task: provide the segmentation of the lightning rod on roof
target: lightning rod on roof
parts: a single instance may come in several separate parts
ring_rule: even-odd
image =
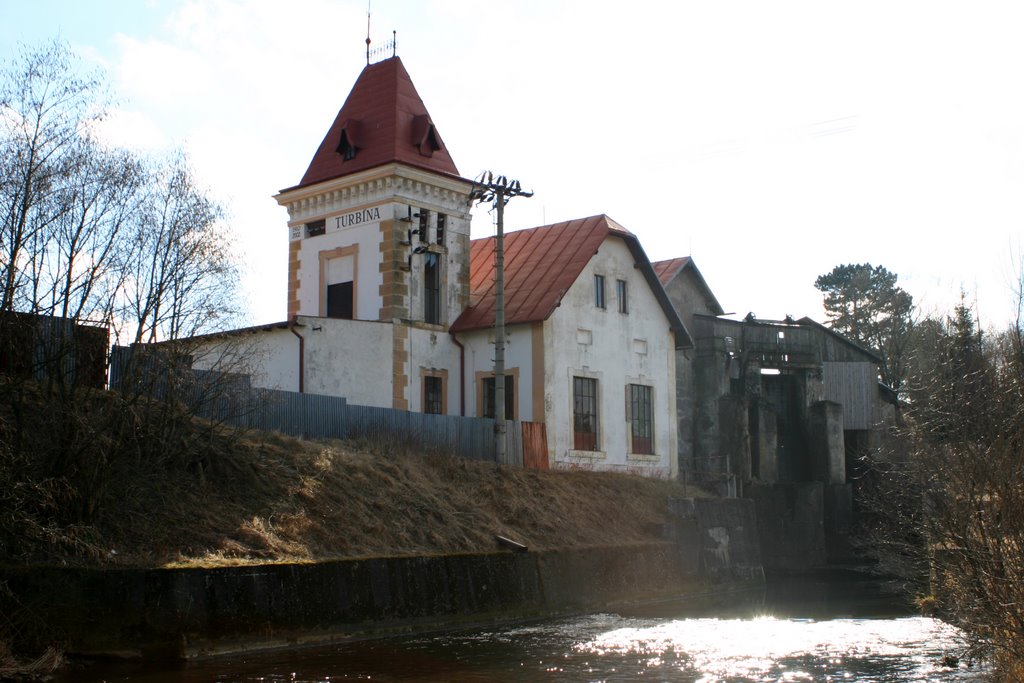
[[[367,21],[367,35],[365,40],[366,48],[366,64],[369,65],[370,61],[370,46],[371,42],[370,33],[371,5],[372,0],[368,0]]]

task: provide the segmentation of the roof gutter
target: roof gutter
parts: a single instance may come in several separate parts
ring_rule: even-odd
[[[459,375],[460,401],[460,416],[465,416],[465,350],[464,346],[457,338],[454,332],[449,329],[449,334],[453,342],[459,347],[460,353]]]
[[[297,322],[297,315],[292,314],[288,320],[288,330],[297,337],[299,341],[298,368],[298,393],[304,393],[304,346],[305,338],[296,330]]]

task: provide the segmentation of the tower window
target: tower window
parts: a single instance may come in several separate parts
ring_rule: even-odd
[[[445,214],[438,212],[437,216],[435,236],[437,245],[444,245],[447,218]]]
[[[419,220],[418,227],[419,241],[423,243],[428,243],[429,218],[430,212],[425,209],[420,209],[418,213]]]
[[[326,225],[325,220],[319,220],[308,223],[305,225],[306,231],[306,236],[309,237],[317,236],[325,234]]]
[[[424,258],[424,321],[431,324],[440,324],[440,265],[437,253],[427,252]]]

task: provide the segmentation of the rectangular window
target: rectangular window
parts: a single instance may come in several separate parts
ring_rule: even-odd
[[[438,212],[437,217],[435,236],[435,240],[438,245],[444,245],[445,241],[446,221],[446,215]]]
[[[653,454],[653,420],[652,387],[643,385],[629,384],[629,418],[631,426],[631,452],[635,454]]]
[[[495,391],[496,381],[494,377],[483,378],[483,417],[493,418],[496,416],[495,395]],[[514,377],[511,375],[504,375],[505,417],[506,420],[515,420],[515,406]]]
[[[593,378],[579,377],[573,377],[574,422],[574,450],[597,451],[598,437],[597,380]]]
[[[326,301],[327,307],[327,317],[332,318],[353,319],[354,315],[353,294],[354,293],[352,280],[335,284],[328,285]]]
[[[604,309],[606,308],[605,288],[605,279],[603,275],[594,275],[595,295],[595,304],[597,308]]]
[[[430,212],[425,209],[420,209],[418,213],[418,226],[419,242],[426,243],[429,241],[428,236],[428,229]]]
[[[624,314],[628,313],[628,297],[627,282],[623,280],[616,280],[616,291],[618,303],[618,312]]]
[[[429,252],[424,255],[424,322],[432,324],[440,324],[440,265],[438,255],[434,253]]]
[[[430,414],[443,414],[443,378],[438,376],[423,376],[424,388],[424,399],[423,412]]]
[[[306,232],[306,236],[309,237],[317,236],[325,234],[326,224],[324,219],[305,224]]]

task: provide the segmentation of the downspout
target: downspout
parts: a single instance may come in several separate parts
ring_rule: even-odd
[[[288,330],[298,338],[299,342],[298,371],[298,389],[299,393],[304,393],[304,337],[296,331],[296,325],[297,315],[291,315],[288,320]]]
[[[449,334],[452,340],[460,349],[460,404],[460,415],[465,417],[465,349],[463,344],[459,342],[454,333],[449,330]]]

